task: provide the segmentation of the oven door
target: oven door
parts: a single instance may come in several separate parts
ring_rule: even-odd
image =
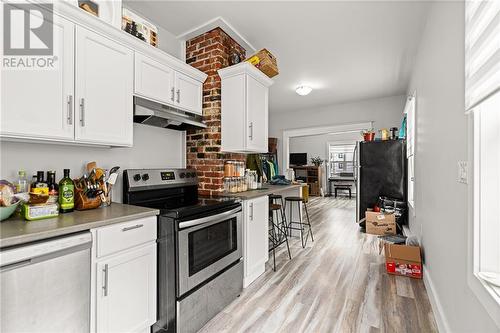
[[[232,210],[193,220],[179,222],[178,241],[178,298],[184,294],[223,270],[242,257],[242,229],[241,206]]]

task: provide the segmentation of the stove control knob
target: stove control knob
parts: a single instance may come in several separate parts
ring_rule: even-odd
[[[139,174],[135,174],[133,177],[134,181],[139,181],[141,179],[141,175]]]
[[[191,175],[194,179],[196,176],[196,172],[192,172]]]
[[[143,174],[142,176],[142,180],[145,181],[149,180],[149,175],[147,174]]]
[[[191,177],[191,173],[186,173],[186,178],[190,178]]]
[[[180,176],[181,180],[183,178],[185,178],[185,174],[183,171],[181,174],[180,172]]]

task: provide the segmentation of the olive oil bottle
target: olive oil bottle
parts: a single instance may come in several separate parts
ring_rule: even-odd
[[[74,200],[75,188],[73,180],[70,177],[70,169],[64,169],[64,177],[59,183],[59,204],[61,213],[66,213],[74,211]]]

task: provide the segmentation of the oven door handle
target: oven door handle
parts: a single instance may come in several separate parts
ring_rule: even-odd
[[[241,207],[239,207],[229,211],[218,214],[217,215],[209,216],[193,220],[182,222],[179,223],[179,228],[182,229],[211,222],[221,220],[238,212],[241,211]]]

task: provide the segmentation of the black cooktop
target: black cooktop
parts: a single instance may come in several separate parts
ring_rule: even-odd
[[[196,218],[192,216],[198,215],[202,215],[209,214],[211,215],[230,210],[237,207],[241,205],[239,200],[234,198],[214,197],[198,197],[198,203],[174,208],[162,207],[153,207],[160,209],[160,215],[163,216],[176,219]]]

